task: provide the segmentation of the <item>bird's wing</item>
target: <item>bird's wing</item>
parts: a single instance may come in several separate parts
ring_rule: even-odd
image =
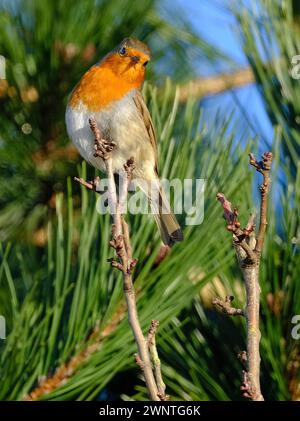
[[[148,134],[150,142],[154,151],[155,159],[155,169],[158,174],[158,161],[157,144],[155,132],[152,120],[148,109],[145,103],[142,95],[140,91],[137,91],[134,97],[133,98],[134,101],[138,111],[141,117],[144,122],[146,130]]]

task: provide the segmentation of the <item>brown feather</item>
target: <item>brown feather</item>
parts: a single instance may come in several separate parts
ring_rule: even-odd
[[[148,109],[145,103],[142,95],[140,91],[137,91],[137,92],[133,99],[138,110],[145,125],[149,138],[151,144],[154,151],[155,159],[155,170],[158,175],[158,157],[157,144],[155,132],[152,120]]]

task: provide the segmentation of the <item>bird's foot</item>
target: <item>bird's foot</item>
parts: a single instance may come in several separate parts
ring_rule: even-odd
[[[94,145],[94,157],[100,157],[104,160],[107,160],[115,146],[115,143],[102,138],[100,130],[97,125],[96,120],[91,118],[89,121],[90,127],[95,136]]]
[[[130,157],[124,165],[124,169],[126,174],[129,179],[131,179],[133,171],[134,171],[135,167],[134,158],[132,157]]]
[[[96,178],[92,181],[85,181],[84,179],[76,177],[73,179],[83,186],[90,190],[92,190],[98,193],[102,192],[101,191],[100,186],[100,177],[94,177]]]
[[[95,139],[94,150],[95,148],[94,157],[100,157],[104,160],[106,160],[109,158],[110,154],[114,148],[115,147],[115,143],[104,139],[97,140],[99,139]]]

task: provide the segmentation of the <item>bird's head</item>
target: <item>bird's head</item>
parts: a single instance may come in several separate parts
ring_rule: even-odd
[[[150,49],[142,42],[136,39],[130,38],[126,38],[110,53],[101,61],[101,66],[108,67],[118,76],[124,80],[135,83],[139,81],[142,83],[145,73],[145,68],[151,58]]]

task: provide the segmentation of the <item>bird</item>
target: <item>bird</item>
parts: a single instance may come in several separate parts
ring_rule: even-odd
[[[122,174],[124,163],[133,157],[134,163],[134,169],[132,175],[132,180],[147,195],[164,244],[170,246],[183,240],[183,233],[171,208],[158,175],[158,153],[156,135],[151,117],[141,92],[141,88],[145,78],[146,67],[151,58],[150,48],[138,39],[130,38],[125,38],[120,44],[89,69],[81,78],[71,93],[66,108],[65,119],[68,136],[74,144],[83,158],[90,164],[101,171],[105,169],[104,161],[99,156],[95,156],[94,141],[89,122],[91,118],[95,120],[101,133],[101,137],[114,145],[111,154],[113,170],[114,174]]]

